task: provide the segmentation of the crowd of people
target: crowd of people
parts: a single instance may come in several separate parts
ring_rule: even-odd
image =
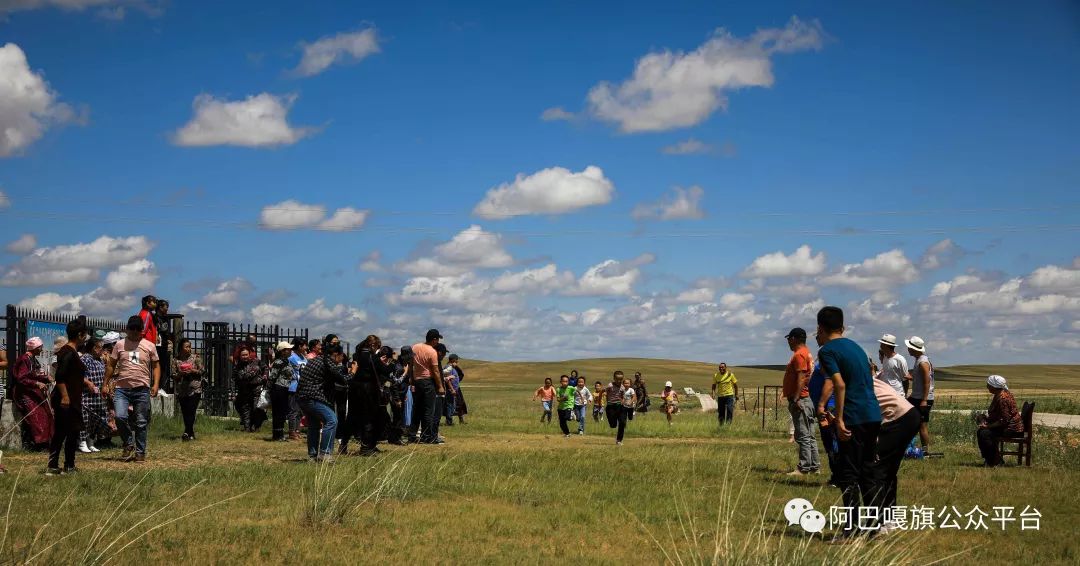
[[[237,344],[230,357],[235,410],[242,430],[256,433],[270,417],[272,441],[304,440],[301,432],[306,429],[307,452],[312,461],[329,462],[337,455],[348,454],[351,440],[359,441],[359,455],[370,456],[380,453],[379,444],[444,444],[439,425],[465,424],[468,407],[460,385],[466,374],[456,354],[449,354],[439,330],[431,329],[422,342],[395,350],[371,334],[348,357],[337,335],[330,334],[322,339],[282,341],[264,350],[253,333]],[[119,437],[123,461],[140,463],[146,460],[152,398],[157,397],[167,378],[183,419],[182,442],[196,441],[196,419],[208,371],[186,336],[175,341],[168,323],[168,303],[149,296],[142,300],[142,309],[126,321],[126,333],[91,331],[82,317],[71,321],[53,346],[54,363],[49,367],[42,365],[43,339],[34,336],[25,341],[26,351],[12,364],[13,400],[24,449],[48,452],[46,476],[77,473],[76,453],[96,453]],[[6,355],[1,369],[8,369]]]

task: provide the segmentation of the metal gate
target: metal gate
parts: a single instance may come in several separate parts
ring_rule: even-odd
[[[257,353],[266,363],[273,358],[274,348],[279,341],[291,341],[296,338],[308,339],[308,329],[282,328],[276,325],[258,325],[221,322],[185,322],[180,336],[191,341],[194,354],[202,357],[206,371],[203,383],[202,405],[206,414],[224,416],[229,415],[236,390],[232,380],[234,367],[232,356],[237,346],[250,335],[255,335]]]

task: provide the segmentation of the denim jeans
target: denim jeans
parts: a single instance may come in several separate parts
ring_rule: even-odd
[[[552,415],[553,406],[554,402],[547,400],[542,401],[543,413],[541,417],[541,422],[544,422],[545,418],[549,423],[551,421]]]
[[[302,411],[307,418],[307,441],[308,455],[313,458],[322,455],[328,455],[332,453],[338,421],[336,412],[330,405],[321,401],[301,398],[299,404]]]
[[[586,413],[589,405],[575,405],[575,413],[577,417],[578,423],[578,433],[585,433],[585,427]]]
[[[287,418],[289,432],[294,433],[299,431],[302,412],[299,406],[297,397],[295,392],[289,392],[289,412]]]
[[[793,401],[789,400],[788,406],[794,428],[794,435],[798,450],[798,461],[797,470],[804,472],[820,471],[820,463],[817,442],[813,432],[815,425],[815,411],[811,401],[807,396]]]
[[[135,388],[116,388],[114,395],[114,405],[116,425],[124,447],[134,446],[136,454],[145,456],[147,439],[147,431],[150,414],[150,392],[148,387],[139,387]]]
[[[721,424],[732,422],[735,408],[735,398],[732,394],[731,396],[722,396],[717,398],[718,410],[718,419]]]

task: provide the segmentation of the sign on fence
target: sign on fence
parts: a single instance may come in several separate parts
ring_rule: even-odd
[[[37,357],[43,368],[49,368],[55,360],[55,353],[53,350],[53,345],[56,338],[60,336],[66,336],[66,324],[42,321],[27,320],[27,333],[28,337],[32,337],[36,336],[41,338],[43,342],[43,349],[41,355]]]

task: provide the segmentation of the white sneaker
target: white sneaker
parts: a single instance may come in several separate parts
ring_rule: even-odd
[[[95,453],[100,452],[100,448],[99,450],[94,444],[90,443],[88,443],[88,448],[89,448],[91,452]]]
[[[79,451],[83,453],[90,453],[92,452],[85,441],[80,441],[78,448]]]

